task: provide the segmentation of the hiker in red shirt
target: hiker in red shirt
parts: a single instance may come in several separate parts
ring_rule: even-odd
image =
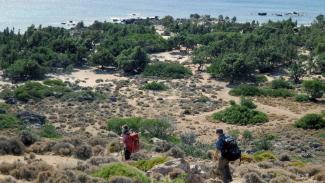
[[[128,126],[127,125],[123,125],[122,128],[122,141],[124,145],[124,156],[125,160],[130,160],[131,152],[130,153],[128,146],[127,148],[128,142],[128,140],[130,135],[130,131]]]
[[[122,141],[124,145],[124,156],[125,160],[130,160],[131,154],[137,152],[139,149],[139,137],[138,133],[132,132],[127,125],[123,125],[125,126],[122,126]]]

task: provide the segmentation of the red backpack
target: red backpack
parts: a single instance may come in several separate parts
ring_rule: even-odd
[[[140,146],[139,141],[139,137],[138,133],[132,133],[128,135],[127,136],[125,140],[126,147],[129,152],[134,153],[138,151],[139,151]]]

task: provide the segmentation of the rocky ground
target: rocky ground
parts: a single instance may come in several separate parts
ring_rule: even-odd
[[[237,162],[231,165],[235,177],[234,182],[245,182],[249,183],[270,182],[274,183],[291,182],[320,182],[325,181],[324,161],[325,163],[324,145],[325,139],[318,136],[325,131],[306,131],[294,128],[292,124],[303,115],[313,112],[320,112],[325,109],[323,103],[299,103],[289,99],[276,99],[261,97],[253,98],[260,111],[267,113],[270,120],[266,124],[245,126],[238,126],[221,123],[212,122],[209,118],[212,114],[227,107],[230,100],[239,101],[239,97],[230,96],[228,93],[230,89],[226,83],[211,79],[208,74],[196,71],[195,66],[187,64],[194,74],[190,78],[175,80],[161,80],[139,76],[126,77],[114,72],[102,73],[93,68],[75,71],[70,75],[53,75],[52,77],[75,83],[83,87],[91,87],[103,93],[108,97],[104,101],[82,102],[58,100],[50,97],[37,102],[20,103],[19,105],[12,105],[10,111],[14,113],[21,111],[26,111],[43,116],[59,130],[64,137],[58,140],[41,140],[27,147],[23,156],[0,155],[0,181],[5,182],[44,182],[46,176],[55,177],[48,182],[103,182],[104,180],[92,177],[88,174],[104,164],[121,161],[117,135],[106,130],[107,119],[117,117],[126,117],[135,116],[147,118],[168,118],[173,124],[175,134],[179,134],[191,132],[198,135],[199,142],[206,144],[212,144],[215,139],[215,128],[223,128],[228,132],[250,130],[255,134],[254,138],[258,138],[266,134],[275,134],[276,138],[272,143],[275,158],[268,158],[264,161],[253,161],[252,157],[245,158],[241,165]],[[220,182],[215,171],[216,162],[210,159],[203,160],[178,154],[172,144],[158,140],[143,145],[143,151],[133,156],[134,160],[167,155],[172,157],[165,163],[154,167],[145,173],[159,180],[159,176],[167,176],[174,177],[185,172],[190,176],[189,182]],[[164,82],[169,88],[165,91],[149,91],[140,89],[143,84],[154,80]],[[176,53],[162,53],[151,56],[158,59],[180,61],[186,63],[187,56],[180,58]],[[7,130],[0,133],[7,138],[16,136],[17,130]],[[75,153],[89,155],[90,151],[92,156],[84,159]],[[244,149],[250,150],[249,144]]]

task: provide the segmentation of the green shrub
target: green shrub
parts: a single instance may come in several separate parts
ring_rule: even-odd
[[[0,114],[0,129],[11,128],[18,127],[18,126],[20,123],[19,119],[18,119],[14,116],[10,114]]]
[[[39,100],[45,98],[45,97],[50,95],[50,91],[48,86],[42,85],[41,83],[35,82],[29,82],[31,81],[27,82],[23,85],[17,87],[14,91],[14,95],[18,100],[25,101],[25,102],[32,99],[35,100]]]
[[[317,114],[308,114],[298,120],[297,122],[296,120],[295,126],[299,128],[308,129],[320,129],[325,128],[325,120],[321,115]]]
[[[300,102],[305,102],[309,101],[309,96],[304,94],[299,94],[295,96],[295,101]]]
[[[263,88],[259,88],[255,86],[251,85],[241,85],[231,90],[230,90],[229,94],[235,96],[263,96],[278,97],[282,97],[287,98],[285,97],[290,97],[294,96],[294,93],[290,90],[281,88],[279,89]]]
[[[150,60],[147,54],[141,47],[138,46],[133,48],[123,50],[120,55],[116,58],[117,62],[119,68],[128,73],[138,73],[142,72]]]
[[[46,79],[48,80],[44,80],[43,83],[44,85],[53,86],[66,86],[66,82],[65,84],[62,80],[57,79],[53,80]]]
[[[160,82],[154,82],[156,81],[150,83],[146,83],[143,87],[142,85],[141,89],[150,90],[160,91],[168,89],[167,88],[167,87],[164,83]]]
[[[258,96],[262,95],[262,94],[261,90],[257,87],[256,86],[243,84],[244,85],[241,85],[237,87],[230,90],[229,94],[235,96]]]
[[[76,91],[65,93],[61,98],[62,100],[67,101],[77,101],[81,102],[84,101],[88,101],[103,100],[106,98],[102,93],[96,92],[89,90],[82,90],[80,91]]]
[[[185,152],[186,156],[191,156],[196,158],[207,159],[208,159],[208,151],[214,149],[212,145],[208,144],[197,143],[193,145],[184,144],[180,144],[179,147],[179,148]]]
[[[244,140],[249,141],[251,141],[253,138],[253,133],[251,131],[247,130],[245,130],[242,134]]]
[[[155,137],[159,138],[166,139],[170,133],[169,131],[171,127],[171,126],[170,122],[166,119],[142,119],[139,124],[139,131],[146,135],[150,137]]]
[[[272,81],[271,86],[272,84],[272,89],[292,89],[292,88],[291,84],[287,81],[281,78],[282,79],[276,79]]]
[[[253,155],[253,159],[258,162],[268,160],[275,160],[276,158],[273,154],[272,152],[268,151],[260,151],[262,152],[258,152]]]
[[[267,77],[263,75],[256,75],[254,79],[254,82],[258,84],[260,83],[264,83],[268,81]]]
[[[120,128],[124,125],[128,125],[129,128],[135,131],[139,131],[139,125],[142,119],[143,118],[137,117],[132,117],[128,118],[115,118],[108,120],[107,125],[107,129],[116,133],[120,134],[122,129]]]
[[[64,83],[62,81],[58,80],[45,80],[47,81],[43,81],[47,84],[42,84],[38,82],[31,82],[31,81],[24,83],[26,84],[21,85],[16,88],[12,90],[3,91],[1,95],[3,98],[8,97],[14,97],[21,101],[27,102],[27,101],[31,100],[35,100],[37,101],[42,99],[46,97],[53,96],[60,97],[67,93],[72,92],[71,88],[66,87]],[[2,94],[5,92],[6,92],[6,94]]]
[[[243,125],[252,124],[263,123],[268,121],[268,118],[266,114],[249,108],[246,106],[235,104],[234,104],[222,111],[213,114],[212,117],[214,120],[218,120],[226,123]]]
[[[184,144],[191,145],[195,144],[197,141],[197,135],[195,133],[191,132],[186,132],[188,133],[184,133],[180,135],[181,142]]]
[[[118,118],[110,119],[107,124],[107,129],[115,132],[116,133],[121,133],[121,127],[124,125],[128,125],[128,127],[134,131],[140,132],[144,135],[148,137],[156,137],[164,139],[167,139],[169,135],[169,130],[171,126],[171,125],[167,120],[161,119],[145,119],[137,117],[131,117],[129,118]]]
[[[256,109],[257,106],[253,103],[252,99],[247,98],[243,97],[241,97],[240,104],[243,106],[245,106],[251,109]]]
[[[285,89],[273,89],[266,88],[262,89],[262,92],[264,96],[277,97],[281,97],[285,98],[294,96],[294,94],[291,90]]]
[[[151,64],[146,67],[143,73],[144,76],[154,76],[158,77],[167,78],[179,79],[187,77],[191,75],[192,75],[191,70],[187,68],[180,64],[174,63],[157,62],[152,64]]]
[[[262,138],[257,140],[253,142],[254,145],[256,150],[259,151],[266,151],[271,149],[272,148],[272,144],[271,139],[267,136],[263,136]]]
[[[98,177],[100,177],[108,180],[109,179],[115,176],[122,176],[130,178],[134,181],[137,181],[143,183],[148,183],[151,181],[150,180],[145,174],[145,173],[138,169],[129,165],[122,163],[112,163],[102,167],[98,170],[93,173],[93,176]]]
[[[303,87],[305,91],[309,94],[312,99],[321,98],[323,95],[325,91],[325,85],[322,81],[318,80],[308,80],[303,82]]]
[[[60,138],[61,136],[57,131],[55,127],[53,125],[49,124],[45,124],[42,128],[39,135],[42,137],[49,138]]]
[[[153,158],[152,158],[148,160],[141,160],[134,162],[133,162],[129,164],[145,172],[149,170],[156,165],[162,164],[166,162],[169,159],[166,157],[155,157]]]
[[[5,75],[14,81],[23,81],[31,79],[40,79],[44,78],[45,75],[44,68],[37,63],[36,61],[32,60],[17,60],[5,70]]]

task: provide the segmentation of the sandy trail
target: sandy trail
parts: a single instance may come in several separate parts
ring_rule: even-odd
[[[65,157],[53,155],[36,155],[36,159],[40,159],[44,161],[50,165],[53,165],[54,167],[61,168],[74,168],[76,167],[79,160],[71,157]],[[0,156],[0,164],[5,162],[8,163],[14,163],[15,161],[26,162],[23,156],[4,155],[5,156]]]

